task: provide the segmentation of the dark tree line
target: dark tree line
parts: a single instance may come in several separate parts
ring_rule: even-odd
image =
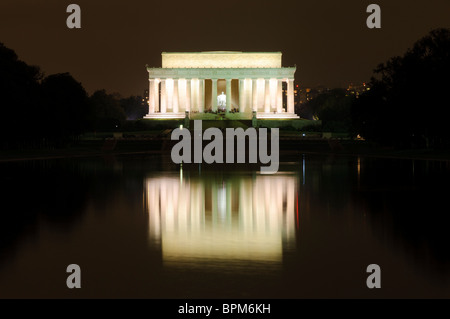
[[[450,87],[450,29],[436,29],[418,41],[402,56],[393,57],[386,62],[381,64],[374,70],[374,74],[369,85],[370,89],[356,98],[342,89],[334,89],[319,95],[315,98],[302,106],[298,111],[301,117],[311,119],[317,116],[322,122],[322,131],[347,132],[354,136],[359,134],[368,140],[376,142],[382,145],[403,148],[446,148],[450,147],[449,111],[450,107],[449,95]]]
[[[56,147],[63,146],[79,138],[80,134],[88,131],[113,130],[122,126],[127,119],[138,119],[145,115],[147,109],[142,103],[142,98],[138,96],[123,98],[116,94],[107,94],[104,90],[96,91],[90,97],[83,86],[68,73],[56,74],[45,76],[37,66],[31,66],[20,60],[14,51],[0,43],[0,148],[47,147],[45,146]]]
[[[307,119],[320,119],[322,122],[322,131],[341,132],[351,132],[351,108],[355,98],[353,95],[348,95],[345,89],[336,88],[321,94],[304,104],[298,111],[301,117]]]
[[[374,76],[371,80],[371,90],[361,96],[352,106],[353,129],[366,138],[387,145],[398,147],[450,147],[450,136],[448,110],[450,106],[448,93],[450,86],[450,29],[436,29],[418,41],[402,57],[393,57],[385,63],[379,65],[374,71]]]

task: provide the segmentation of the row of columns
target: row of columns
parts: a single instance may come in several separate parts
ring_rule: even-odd
[[[204,99],[205,93],[205,79],[149,79],[149,113],[165,113],[169,112],[177,113],[187,111],[193,111],[204,112],[205,103]],[[261,110],[265,113],[269,113],[275,111],[278,113],[283,113],[283,108],[282,85],[283,81],[287,81],[287,113],[294,113],[294,79],[285,80],[281,79],[239,79],[239,110],[241,113]],[[232,105],[231,79],[226,79],[226,111],[230,113]],[[218,108],[217,101],[217,83],[218,79],[212,79],[212,111],[216,112]],[[161,83],[161,95],[159,95],[159,83]]]

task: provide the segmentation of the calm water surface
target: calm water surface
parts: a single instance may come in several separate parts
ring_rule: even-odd
[[[303,155],[284,159],[277,175],[262,175],[255,171],[232,167],[222,170],[196,166],[181,168],[170,163],[170,157],[134,156],[18,162],[1,164],[0,285],[0,298],[303,298],[450,298],[450,185],[450,166],[448,162],[312,155]],[[374,263],[381,266],[381,289],[371,290],[366,287],[366,266]],[[82,288],[70,290],[66,286],[66,267],[72,263],[80,265]]]

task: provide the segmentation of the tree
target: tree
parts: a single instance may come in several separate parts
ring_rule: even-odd
[[[62,146],[79,134],[87,129],[88,102],[87,94],[82,85],[78,82],[68,73],[56,74],[45,77],[38,67],[28,65],[24,62],[19,60],[15,52],[0,43],[0,96],[2,109],[0,128],[2,147],[6,148],[19,147],[41,147],[50,144],[56,146]]]
[[[379,65],[374,71],[374,76],[371,81],[371,91],[365,94],[355,103],[352,111],[354,124],[364,137],[386,144],[403,147],[444,146],[449,146],[450,136],[447,126],[448,90],[450,86],[450,29],[436,29],[418,41],[401,57],[393,57],[385,63]]]
[[[120,96],[113,94],[107,94],[105,90],[99,90],[94,92],[90,98],[91,116],[90,114],[91,123],[91,127],[96,130],[110,130],[122,126],[125,121],[126,116],[124,111],[120,104]]]
[[[41,111],[43,115],[40,120],[45,132],[45,136],[49,139],[60,145],[75,136],[80,134],[86,130],[88,125],[88,113],[89,111],[88,96],[82,85],[78,82],[68,73],[49,75],[42,82],[42,94],[43,98]]]
[[[96,92],[89,98],[81,83],[77,82],[69,73],[56,74],[45,77],[38,67],[28,65],[19,59],[15,52],[0,43],[0,105],[2,114],[0,118],[0,148],[6,148],[56,146],[64,146],[75,139],[82,133],[89,129],[100,129],[111,130],[121,126],[125,121],[125,108],[129,117],[141,118],[146,112],[146,107],[142,106],[140,97],[121,98],[118,94],[108,94],[103,90]]]
[[[139,96],[131,96],[129,97],[120,99],[120,104],[121,106],[124,110],[126,117],[127,120],[135,120],[143,118],[148,112],[148,107],[149,106],[142,102],[143,98]]]
[[[351,106],[355,97],[346,95],[346,90],[337,88],[324,93],[320,94],[315,98],[307,102],[305,106],[305,112],[309,113],[314,118],[319,118],[322,122],[323,131],[344,132],[349,132],[351,123]]]
[[[14,51],[4,46],[4,44],[0,42],[0,99],[1,103],[0,132],[0,139],[2,147],[16,147],[22,145],[27,136],[33,135],[33,139],[38,139],[39,134],[36,131],[35,118],[39,113],[39,107],[40,93],[39,82],[43,76],[39,68],[35,66],[30,66],[20,60]]]

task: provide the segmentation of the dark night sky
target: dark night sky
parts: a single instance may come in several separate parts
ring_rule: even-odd
[[[13,49],[24,62],[40,66],[46,75],[61,72],[70,72],[90,93],[103,88],[110,92],[118,92],[124,95],[141,95],[148,84],[145,64],[161,67],[161,52],[226,50],[247,51],[281,51],[283,55],[283,66],[297,65],[296,80],[306,85],[344,86],[350,82],[360,82],[369,80],[373,69],[380,63],[395,55],[400,55],[417,40],[436,27],[450,27],[450,1],[446,0],[370,0],[327,0],[313,1],[291,0],[251,0],[193,1],[183,0],[138,1],[74,0],[68,1],[0,0],[0,42]],[[366,27],[366,6],[374,2],[382,7],[382,30],[371,30]],[[82,29],[67,29],[66,24],[66,8],[71,2],[81,6]]]

